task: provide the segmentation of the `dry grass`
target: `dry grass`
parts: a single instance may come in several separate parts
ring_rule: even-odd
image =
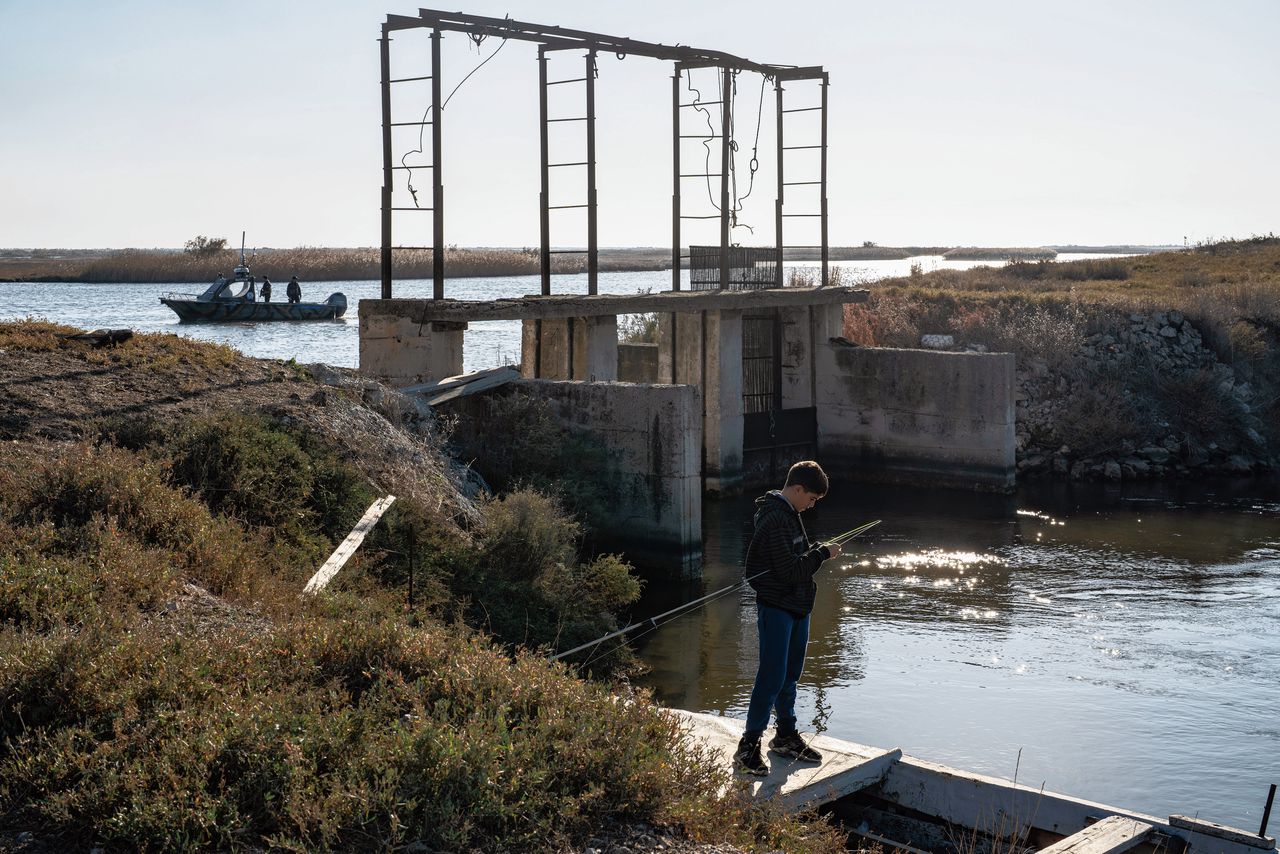
[[[71,258],[0,259],[0,281],[59,281],[157,283],[211,282],[219,272],[229,275],[239,260],[239,250],[229,249],[207,255],[161,250],[124,249],[93,257]],[[261,249],[250,262],[254,275],[280,281],[295,275],[305,282],[375,280],[381,276],[381,253],[379,248],[336,248],[304,247],[289,249]],[[446,274],[452,278],[538,274],[540,268],[538,251],[533,249],[460,249],[452,246],[445,253]],[[393,266],[397,279],[430,278],[433,274],[433,254],[431,250],[406,249],[393,252]],[[600,270],[660,270],[664,261],[645,252],[602,253]],[[586,255],[553,255],[553,271],[559,273],[586,272]]]

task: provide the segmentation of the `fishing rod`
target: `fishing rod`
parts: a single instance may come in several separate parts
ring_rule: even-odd
[[[550,657],[552,662],[596,646],[606,641],[623,635],[645,626],[650,630],[658,628],[661,620],[722,596],[767,573],[772,570],[765,570],[712,593],[691,601],[662,613],[605,635],[601,637]],[[827,542],[838,545],[855,537],[880,524],[881,520],[875,520],[848,531]]]

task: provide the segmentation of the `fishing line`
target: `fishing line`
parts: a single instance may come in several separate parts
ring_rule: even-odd
[[[681,613],[699,605],[713,601],[772,571],[765,570],[712,593],[686,603],[637,623],[628,626],[550,657],[551,661],[560,660],[568,656],[597,646],[611,639],[623,636],[637,629],[646,627],[632,639],[638,639],[676,619]],[[839,545],[839,541],[847,541],[880,524],[882,520],[875,520],[852,529],[825,543],[833,543]],[[625,638],[618,646],[603,653],[594,653],[581,665],[584,669],[592,663],[618,651],[627,645]]]

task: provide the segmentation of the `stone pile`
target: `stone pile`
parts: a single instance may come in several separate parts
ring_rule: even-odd
[[[1248,383],[1238,382],[1232,367],[1219,362],[1213,352],[1204,345],[1200,333],[1179,311],[1129,315],[1127,327],[1088,336],[1077,351],[1079,369],[1064,373],[1039,358],[1018,367],[1016,393],[1016,455],[1019,475],[1114,481],[1215,474],[1244,475],[1269,468],[1275,461],[1251,411],[1255,395]],[[1058,439],[1058,428],[1067,416],[1072,396],[1080,383],[1088,383],[1104,375],[1131,370],[1136,365],[1165,377],[1208,372],[1212,384],[1240,417],[1240,430],[1220,437],[1194,437],[1161,421],[1133,426],[1132,434],[1145,439],[1121,439],[1115,449],[1090,456],[1078,453]]]

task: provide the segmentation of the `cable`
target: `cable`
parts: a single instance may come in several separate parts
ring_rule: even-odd
[[[413,168],[405,163],[405,159],[413,153],[424,153],[423,140],[426,121],[432,109],[429,105],[424,112],[420,125],[418,148],[405,152],[401,158],[401,166],[405,167],[407,171],[406,183],[416,209],[420,207],[416,190],[413,185]],[[494,51],[467,74],[453,89],[440,106],[442,112],[453,96],[467,80],[492,59],[504,48],[508,40],[504,38],[501,43]],[[472,35],[471,38],[478,50],[487,36],[483,35]]]

